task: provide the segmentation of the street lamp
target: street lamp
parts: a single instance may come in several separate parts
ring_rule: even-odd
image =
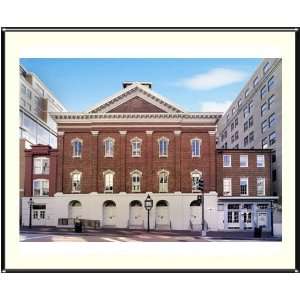
[[[153,201],[148,193],[144,206],[145,204],[145,209],[147,210],[148,214],[148,221],[147,232],[151,231],[150,230],[150,223],[149,219],[150,215],[149,216],[150,212],[151,208],[152,210],[153,205]]]
[[[32,226],[32,206],[34,203],[31,197],[28,202],[29,206],[29,228],[33,227]]]

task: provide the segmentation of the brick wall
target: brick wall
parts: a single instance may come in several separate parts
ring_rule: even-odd
[[[219,196],[223,196],[223,178],[231,178],[232,184],[232,196],[240,196],[240,177],[248,177],[248,188],[249,196],[257,196],[257,177],[265,177],[265,190],[266,196],[271,195],[271,181],[270,174],[271,154],[270,150],[261,150],[257,149],[253,150],[236,150],[233,149],[229,150],[217,150],[216,154],[217,158],[216,168],[217,176],[217,191]],[[265,168],[257,168],[256,159],[257,155],[265,155]],[[223,167],[223,154],[231,154],[231,167]],[[248,167],[240,167],[240,155],[248,155]]]
[[[165,130],[155,128],[141,128],[137,129],[127,128],[118,128],[97,128],[98,136],[94,131],[94,135],[89,131],[83,131],[65,130],[63,137],[63,160],[58,157],[58,162],[63,164],[62,170],[60,171],[63,175],[63,193],[71,193],[71,180],[70,173],[75,170],[82,172],[81,193],[86,193],[95,192],[102,193],[104,189],[104,179],[103,172],[107,170],[115,171],[113,193],[125,192],[130,193],[132,186],[130,171],[137,170],[142,171],[141,188],[141,192],[144,193],[148,191],[159,192],[158,171],[162,169],[169,171],[169,179],[168,188],[169,192],[180,191],[190,193],[192,188],[191,181],[191,171],[197,169],[203,173],[206,187],[205,190],[209,191],[215,188],[215,169],[214,160],[212,160],[211,152],[215,153],[215,143],[210,144],[210,136],[207,131],[196,129],[188,129],[185,131],[179,131],[176,127]],[[195,137],[202,139],[201,152],[201,158],[192,158],[191,147],[191,139]],[[75,138],[83,139],[82,158],[73,158],[72,146],[71,141]],[[115,139],[114,148],[114,157],[104,157],[104,140],[108,137]],[[159,157],[159,148],[158,139],[163,136],[169,139],[168,157]],[[132,152],[131,139],[135,137],[142,139],[141,157],[132,157]]]

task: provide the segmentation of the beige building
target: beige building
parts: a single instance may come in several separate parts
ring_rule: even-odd
[[[272,58],[268,59],[264,59],[252,76],[220,120],[217,129],[217,138],[218,136],[217,148],[262,149],[273,149],[272,160],[272,194],[279,197],[281,203],[282,186],[281,188],[282,170],[282,96],[282,60],[279,58]]]

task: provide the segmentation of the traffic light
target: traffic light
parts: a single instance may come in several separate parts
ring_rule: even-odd
[[[203,191],[204,189],[204,182],[203,178],[200,178],[198,184],[198,190],[199,190]]]

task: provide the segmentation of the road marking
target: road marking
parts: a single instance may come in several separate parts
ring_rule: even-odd
[[[118,239],[124,242],[126,242],[135,241],[135,240],[124,237],[118,237]]]
[[[29,237],[25,236],[21,236],[20,240],[23,241],[34,239],[36,239],[48,237],[52,237],[54,235],[43,235],[41,236]]]
[[[117,242],[117,240],[105,237],[102,237],[103,240],[110,242]]]

